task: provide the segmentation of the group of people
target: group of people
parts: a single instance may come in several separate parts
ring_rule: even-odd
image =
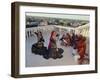
[[[32,53],[41,55],[46,59],[53,58],[54,59],[61,58],[63,57],[62,53],[65,51],[61,48],[58,48],[57,45],[56,37],[58,36],[56,32],[57,31],[52,31],[50,37],[49,41],[48,48],[44,46],[45,39],[44,41],[44,39],[41,31],[37,31],[39,32],[35,32],[35,33],[37,37],[37,43],[33,44],[32,47]]]
[[[45,41],[41,31],[39,31],[35,32],[35,33],[37,37],[37,43],[33,44],[32,47],[32,53],[41,55],[46,59],[53,58],[54,59],[61,58],[63,57],[62,53],[65,51],[61,48],[58,48],[57,45],[57,37],[59,36],[56,31],[52,31],[50,36],[49,41],[48,47],[45,47],[44,44]],[[79,55],[78,62],[80,64],[82,64],[83,63],[86,52],[86,37],[85,37],[80,34],[76,34],[73,32],[74,33],[69,34],[71,33],[67,33],[60,38],[61,44],[61,45],[66,46],[71,46],[73,49],[73,51],[72,55],[74,56],[78,54]],[[73,52],[77,51],[76,53]]]
[[[72,46],[73,50],[72,56],[73,55],[79,55],[78,63],[81,64],[82,64],[85,58],[86,52],[86,37],[82,36],[84,35],[79,34],[71,33],[73,34],[66,33],[65,36],[64,34],[60,40],[61,40],[61,45],[66,46]]]

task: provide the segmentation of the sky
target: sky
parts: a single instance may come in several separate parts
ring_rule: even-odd
[[[77,14],[65,14],[55,13],[57,14],[53,13],[49,13],[37,12],[27,12],[26,15],[28,16],[32,16],[45,17],[58,18],[69,19],[82,20],[89,20],[89,15],[85,15],[79,14],[81,15]]]

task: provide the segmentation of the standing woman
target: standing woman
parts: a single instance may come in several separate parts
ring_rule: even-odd
[[[34,33],[37,35],[37,42],[44,42],[44,39],[41,31],[38,31]]]
[[[80,56],[79,60],[79,64],[82,64],[84,60],[86,49],[86,38],[85,37],[81,37],[81,38],[78,43],[77,45],[78,49],[78,52]]]
[[[54,31],[52,31],[51,34],[49,44],[48,46],[49,56],[50,57],[54,59],[58,58],[62,58],[63,57],[61,53],[63,53],[63,50],[58,48],[57,49],[56,36],[58,34]]]
[[[66,39],[65,39],[66,41],[66,45],[69,46],[71,45],[71,37],[69,33],[66,33]]]
[[[32,53],[33,53],[37,54],[42,55],[46,54],[47,50],[47,49],[44,45],[44,39],[41,31],[36,32],[35,33],[37,36],[37,43],[33,44],[32,47]]]

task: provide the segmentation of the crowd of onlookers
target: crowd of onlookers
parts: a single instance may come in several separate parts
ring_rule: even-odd
[[[86,37],[82,36],[84,35],[78,34],[73,33],[71,34],[68,33],[64,34],[60,40],[61,40],[61,45],[66,46],[72,46],[73,47],[73,51],[72,55],[79,55],[78,62],[80,64],[82,64],[84,60],[86,55],[87,55],[86,50],[87,46],[85,45],[87,44],[86,41]]]

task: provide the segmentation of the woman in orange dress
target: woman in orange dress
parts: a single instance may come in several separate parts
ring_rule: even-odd
[[[77,44],[78,53],[80,56],[79,60],[79,64],[82,64],[83,62],[86,50],[86,41],[85,43],[86,39],[85,37],[80,37],[80,38]]]

